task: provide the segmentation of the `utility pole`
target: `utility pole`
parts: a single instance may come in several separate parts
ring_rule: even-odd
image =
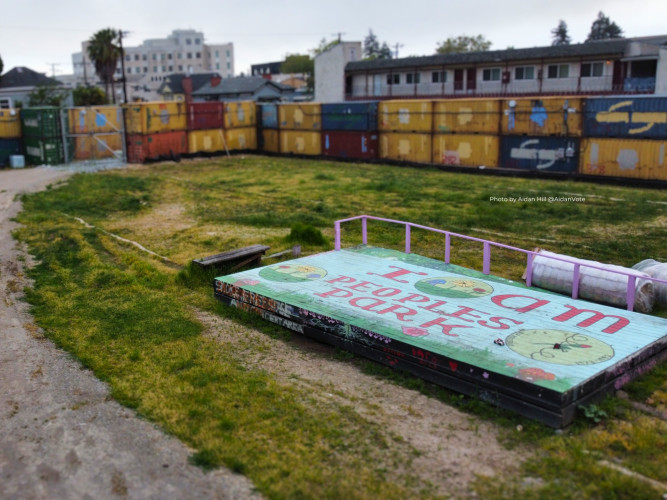
[[[403,46],[405,45],[398,43],[397,43],[394,45],[395,49],[395,58],[398,59],[399,52],[399,48],[405,47]]]
[[[337,36],[337,39],[338,43],[341,43],[342,35],[346,34],[343,32],[337,32],[339,33],[335,33],[331,36]]]
[[[127,97],[126,81],[125,70],[124,60],[125,56],[122,41],[124,34],[128,34],[130,32],[125,32],[125,33],[121,30],[118,31],[121,60],[121,66],[123,85],[123,90],[124,102],[126,103],[128,102]]]
[[[45,63],[50,66],[51,66],[52,73],[52,77],[54,77],[55,79],[56,73],[55,67],[60,65],[60,63]]]

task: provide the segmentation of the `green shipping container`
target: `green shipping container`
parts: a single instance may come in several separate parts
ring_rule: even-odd
[[[64,163],[64,157],[61,137],[53,138],[37,138],[24,136],[24,142],[26,161],[29,165],[58,165]]]
[[[35,107],[33,108],[25,108],[21,110],[21,121],[22,133],[24,137],[43,138],[61,138],[60,110],[56,107]]]

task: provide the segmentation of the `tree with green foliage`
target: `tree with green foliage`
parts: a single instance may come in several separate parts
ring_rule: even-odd
[[[314,60],[309,55],[296,54],[292,55],[288,55],[285,59],[280,68],[280,72],[284,74],[304,74],[306,78],[306,87],[308,91],[312,92],[314,85]]]
[[[337,39],[335,39],[329,42],[328,43],[324,37],[320,42],[319,46],[312,50],[312,51],[315,56],[326,51],[335,46],[339,44],[341,42]]]
[[[112,102],[115,103],[114,73],[115,73],[118,61],[121,55],[120,47],[116,43],[119,38],[119,30],[108,28],[97,32],[90,38],[87,50],[89,58],[93,62],[96,73],[104,84],[107,97],[107,101],[109,101],[109,85],[111,85],[112,95]]]
[[[73,96],[74,106],[90,106],[107,104],[107,99],[104,91],[98,87],[78,85],[73,92]]]
[[[611,21],[602,11],[600,11],[596,20],[592,23],[590,32],[585,42],[618,38],[622,38],[623,31],[616,23]]]
[[[560,20],[558,26],[551,31],[552,35],[552,46],[557,46],[568,45],[571,43],[571,39],[568,33],[567,23],[563,20]]]
[[[381,59],[392,59],[392,54],[391,50],[385,41],[381,45],[373,31],[369,30],[368,36],[364,39],[363,52],[366,60]]]
[[[38,85],[32,90],[28,96],[28,107],[45,106],[52,106],[59,107],[64,104],[64,100],[68,97],[68,92],[57,85]]]
[[[482,34],[474,36],[461,35],[457,37],[450,37],[436,46],[436,54],[444,54],[468,52],[477,52],[489,50],[493,42],[486,40]]]

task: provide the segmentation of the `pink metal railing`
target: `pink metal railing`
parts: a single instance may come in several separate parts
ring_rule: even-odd
[[[529,288],[532,284],[532,264],[537,252],[499,243],[489,240],[478,238],[408,222],[365,215],[361,215],[353,217],[334,221],[335,231],[335,250],[341,250],[341,223],[357,220],[361,219],[362,231],[362,244],[367,245],[367,220],[373,220],[398,224],[405,226],[405,253],[411,253],[411,228],[417,228],[445,235],[445,243],[444,262],[449,264],[451,252],[451,236],[466,240],[478,242],[483,244],[483,274],[490,275],[491,257],[491,247],[498,247],[526,254],[527,258],[526,284]],[[557,256],[549,256],[540,254],[541,257],[556,260],[573,264],[574,268],[573,273],[572,298],[577,300],[579,291],[579,282],[581,266],[627,276],[628,280],[626,296],[627,310],[632,311],[634,307],[636,278],[667,284],[667,280],[663,280],[656,278],[645,277],[630,271],[613,270],[604,267],[586,263],[582,263],[572,258]]]

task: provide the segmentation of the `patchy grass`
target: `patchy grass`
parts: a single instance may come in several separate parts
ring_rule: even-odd
[[[404,220],[488,238],[524,248],[539,247],[571,255],[628,266],[647,258],[667,261],[664,192],[577,183],[451,174],[428,168],[408,168],[246,156],[151,166],[74,177],[66,184],[25,198],[19,234],[40,262],[31,272],[36,287],[27,293],[36,319],[47,335],[110,384],[113,396],[196,449],[190,461],[206,469],[224,465],[248,476],[270,498],[402,498],[435,496],[430,486],[416,484],[412,461],[419,452],[346,406],[279,383],[260,369],[249,369],[225,345],[204,338],[192,308],[214,311],[279,339],[290,333],[236,309],[224,307],[211,297],[210,281],[217,273],[206,273],[189,264],[195,258],[255,243],[270,245],[274,253],[300,243],[306,253],[327,250],[333,240],[333,220],[363,213]],[[557,434],[541,425],[342,352],[337,357],[378,376],[452,404],[481,419],[494,421],[502,430],[506,446],[539,447],[518,478],[481,479],[475,484],[480,498],[656,498],[653,486],[600,465],[606,459],[657,481],[665,481],[665,422],[635,408],[633,402],[664,410],[667,377],[664,364],[628,386],[629,401],[610,398],[599,407],[610,416],[598,425],[582,416],[570,430]],[[136,242],[184,266],[180,272],[139,251],[60,214],[69,214]],[[402,249],[404,229],[371,221],[369,244]],[[495,249],[492,272],[517,281],[526,265],[522,258]],[[473,242],[454,241],[453,263],[481,269],[481,247]],[[441,259],[443,239],[414,229],[412,251]],[[491,198],[584,197],[586,202],[497,202]],[[343,225],[343,244],[361,243],[360,223]]]

